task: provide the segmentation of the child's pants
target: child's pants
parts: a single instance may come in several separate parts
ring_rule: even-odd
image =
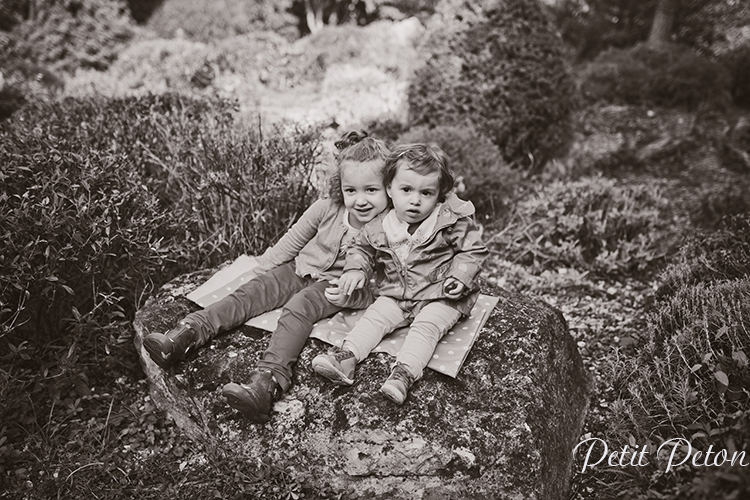
[[[293,263],[288,263],[272,269],[240,286],[233,293],[202,310],[190,314],[182,320],[191,324],[198,333],[199,337],[196,347],[203,345],[220,332],[230,330],[241,325],[251,318],[283,306],[277,327],[272,334],[269,345],[258,363],[258,368],[265,368],[271,371],[284,392],[291,386],[292,370],[315,322],[338,312],[341,308],[330,303],[324,296],[325,289],[330,286],[327,282],[298,277]]]
[[[443,336],[461,317],[461,312],[442,301],[435,301],[424,304],[421,308],[415,307],[402,308],[401,304],[414,305],[414,302],[400,302],[389,297],[381,296],[368,308],[345,339],[342,347],[353,352],[358,362],[366,358],[380,342],[384,336],[398,328],[407,325],[411,322],[408,333],[396,358],[396,362],[404,364],[409,370],[416,380],[421,378],[424,370],[430,360],[439,341]],[[415,309],[417,313],[413,316]]]

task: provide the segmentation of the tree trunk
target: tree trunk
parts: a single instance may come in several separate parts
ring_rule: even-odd
[[[322,29],[324,24],[323,17],[324,2],[320,0],[305,0],[305,10],[306,20],[308,28],[313,35]]]
[[[648,39],[648,43],[654,45],[668,42],[678,7],[679,7],[679,0],[658,0],[656,10]]]

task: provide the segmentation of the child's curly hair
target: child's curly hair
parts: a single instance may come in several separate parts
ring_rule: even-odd
[[[329,184],[329,195],[330,199],[340,204],[343,204],[343,195],[341,191],[341,173],[340,169],[341,165],[344,161],[360,162],[365,162],[373,160],[381,160],[384,162],[391,152],[384,141],[371,135],[365,130],[345,132],[334,145],[338,151],[335,155],[337,168],[335,173],[331,177]]]
[[[443,203],[447,194],[454,188],[455,178],[450,166],[449,158],[439,146],[433,143],[427,144],[416,143],[399,145],[394,149],[386,160],[383,177],[384,185],[389,187],[398,171],[401,161],[405,162],[405,167],[423,175],[437,172],[439,176],[439,201]]]

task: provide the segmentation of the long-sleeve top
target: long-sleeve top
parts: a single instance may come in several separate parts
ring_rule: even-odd
[[[345,207],[327,198],[314,202],[276,244],[268,248],[258,259],[257,273],[261,274],[273,268],[294,260],[297,276],[310,278],[316,281],[327,281],[341,276],[348,248],[354,245],[359,232],[348,223],[348,213]],[[347,303],[347,307],[358,308],[366,307],[372,300],[372,290],[366,289],[360,293],[352,295],[352,299]]]

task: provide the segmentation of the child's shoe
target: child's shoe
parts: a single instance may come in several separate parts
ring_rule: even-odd
[[[415,378],[402,363],[396,363],[389,377],[381,387],[380,392],[391,401],[399,405],[403,404],[407,396],[410,387],[415,382]]]
[[[198,338],[197,333],[190,324],[181,321],[177,326],[165,334],[155,333],[148,334],[144,339],[143,344],[153,361],[163,369],[166,370],[185,355],[195,344]]]
[[[231,407],[237,410],[250,420],[257,423],[264,423],[269,420],[273,402],[281,396],[282,391],[272,372],[263,370],[254,370],[250,375],[248,384],[227,383],[222,389],[222,393]]]
[[[322,354],[315,357],[312,362],[312,368],[318,374],[328,379],[335,384],[351,386],[354,382],[353,377],[357,361],[354,355],[351,351],[343,349],[332,350],[327,354]]]

